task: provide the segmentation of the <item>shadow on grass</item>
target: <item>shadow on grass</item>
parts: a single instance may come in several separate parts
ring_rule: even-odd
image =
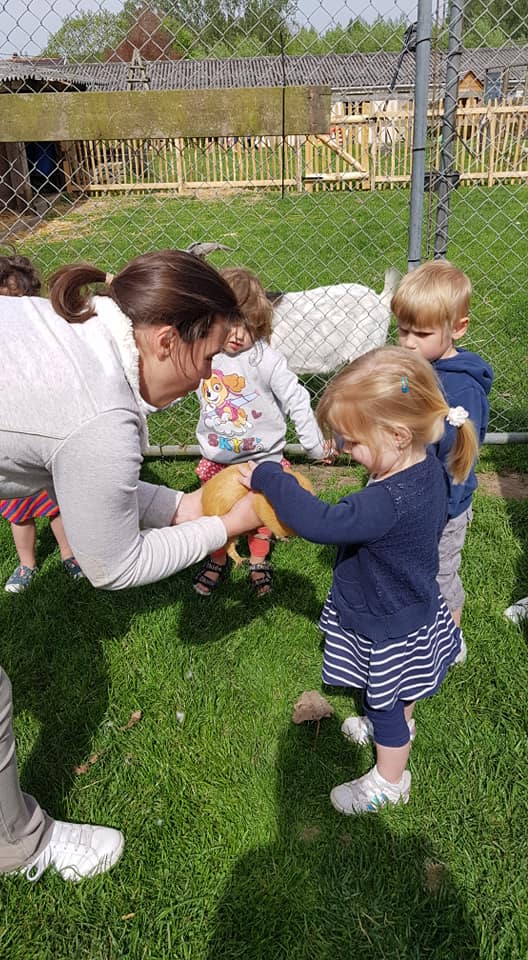
[[[522,547],[517,563],[516,576],[516,582],[511,599],[512,604],[528,596],[528,500],[519,500],[507,499],[505,501],[507,514],[512,531]],[[528,638],[528,618],[525,617],[520,623]]]
[[[178,598],[181,602],[179,632],[183,641],[190,644],[214,643],[222,640],[240,628],[248,627],[252,621],[260,619],[273,608],[283,608],[316,622],[321,610],[321,603],[313,583],[309,578],[289,570],[274,567],[272,590],[269,596],[257,598],[254,589],[249,582],[247,565],[235,570],[229,561],[229,573],[210,597],[199,597],[193,589],[192,578],[202,565],[203,561],[182,575]]]
[[[65,797],[75,777],[73,769],[93,752],[93,738],[107,709],[109,680],[105,660],[104,642],[126,636],[132,620],[139,613],[173,604],[173,598],[169,582],[121,592],[96,591],[86,580],[72,582],[59,565],[48,568],[47,563],[26,592],[16,595],[0,592],[0,616],[2,624],[2,645],[1,664],[12,682],[15,717],[23,713],[27,721],[20,729],[18,744],[19,755],[30,753],[20,772],[23,789],[33,794],[57,818],[65,814]],[[38,559],[41,563],[56,545],[48,527],[39,531]]]
[[[412,798],[409,807],[386,810],[380,814],[346,818],[334,812],[327,801],[330,787],[344,779],[343,746],[336,750],[337,732],[333,723],[322,729],[316,753],[313,749],[313,730],[290,726],[279,747],[277,765],[278,840],[267,847],[256,849],[239,861],[227,882],[211,924],[208,960],[269,960],[276,957],[291,960],[393,960],[472,960],[479,955],[476,932],[459,893],[430,839],[412,833]],[[359,749],[352,753],[352,770],[348,764],[345,777],[361,774]]]

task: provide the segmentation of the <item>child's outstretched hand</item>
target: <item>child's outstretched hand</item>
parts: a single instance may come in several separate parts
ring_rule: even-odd
[[[248,461],[239,464],[238,466],[240,475],[240,482],[246,487],[251,490],[251,478],[253,473],[256,468],[257,464],[253,461]]]

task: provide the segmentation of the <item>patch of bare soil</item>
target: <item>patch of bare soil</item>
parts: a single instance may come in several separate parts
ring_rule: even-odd
[[[528,499],[528,475],[514,472],[507,472],[498,474],[494,472],[478,473],[479,492],[492,496],[497,496],[506,499]],[[306,465],[302,464],[294,467],[310,479],[316,493],[319,493],[330,487],[341,487],[352,486],[357,482],[359,475],[354,467],[343,465],[337,465],[327,466],[315,464]]]
[[[345,465],[333,465],[327,466],[315,464],[295,464],[294,469],[305,475],[311,482],[316,493],[320,493],[331,486],[338,487],[352,486],[357,483],[358,477],[357,468]]]
[[[478,473],[478,483],[480,492],[493,496],[497,496],[507,499],[524,499],[528,498],[528,475],[512,472],[498,474],[494,472]]]

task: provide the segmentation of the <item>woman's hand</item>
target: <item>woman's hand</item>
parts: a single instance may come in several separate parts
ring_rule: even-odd
[[[240,475],[240,482],[246,487],[251,490],[251,478],[253,473],[256,468],[257,464],[252,461],[248,461],[239,464],[238,467]]]
[[[234,537],[257,529],[263,523],[255,512],[253,504],[254,502],[253,494],[247,494],[234,505],[229,512],[220,517],[226,529],[228,538]]]
[[[171,521],[171,525],[175,525],[186,522],[198,519],[203,516],[202,503],[202,487],[191,493],[183,494],[179,502],[178,507]]]

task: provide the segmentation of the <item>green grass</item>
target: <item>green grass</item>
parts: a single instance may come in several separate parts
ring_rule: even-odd
[[[47,873],[35,887],[18,877],[0,882],[0,956],[10,960],[430,960],[525,960],[528,955],[526,803],[528,703],[527,631],[503,619],[503,609],[528,591],[528,503],[478,495],[462,564],[468,599],[464,615],[469,663],[451,673],[437,696],[417,707],[418,736],[412,752],[413,791],[410,806],[355,820],[338,816],[327,801],[330,787],[369,769],[373,752],[343,743],[338,724],[355,706],[353,696],[326,689],[336,716],[322,723],[316,746],[314,729],[291,724],[292,707],[303,689],[320,688],[321,638],[316,623],[331,577],[333,550],[295,540],[274,548],[275,587],[271,599],[257,602],[240,570],[208,601],[195,597],[191,570],[151,587],[109,595],[66,580],[48,526],[40,525],[41,572],[27,595],[0,595],[2,663],[14,683],[17,740],[22,782],[56,817],[118,825],[127,834],[124,859],[112,873],[75,887]],[[113,271],[142,250],[215,239],[233,249],[212,259],[219,265],[237,262],[255,268],[270,289],[294,289],[355,279],[381,290],[386,265],[406,267],[408,191],[335,194],[239,196],[204,202],[163,197],[90,202],[55,220],[22,244],[46,274],[61,264],[81,257]],[[453,196],[449,256],[469,272],[475,287],[469,345],[492,360],[498,377],[492,397],[492,427],[497,430],[526,430],[527,187],[460,190]],[[192,400],[150,421],[153,441],[192,441],[196,412]],[[155,462],[145,465],[144,476],[185,490],[196,487],[195,462]],[[528,471],[527,446],[485,446],[478,469]],[[0,579],[5,580],[17,561],[7,524],[1,524]],[[345,490],[331,473],[323,496],[335,502]],[[73,768],[95,754],[100,756],[85,775],[75,776]],[[144,712],[138,725],[124,730],[132,710]],[[316,396],[322,382],[308,384]]]
[[[190,570],[150,587],[110,595],[66,579],[47,524],[40,525],[40,574],[26,595],[0,595],[3,665],[13,681],[17,741],[23,788],[34,793],[55,817],[120,825],[128,841],[123,859],[112,873],[76,886],[47,873],[36,886],[16,877],[0,882],[0,955],[9,960],[332,960],[524,960],[528,954],[527,885],[527,632],[503,619],[503,608],[528,590],[528,503],[478,495],[462,564],[468,596],[464,617],[470,659],[450,674],[438,695],[417,707],[418,736],[412,751],[413,792],[409,806],[354,820],[338,816],[327,801],[331,786],[364,772],[372,762],[372,750],[343,743],[338,724],[355,706],[353,696],[327,689],[336,717],[323,721],[316,745],[314,727],[291,724],[292,707],[302,690],[320,688],[321,640],[316,621],[331,577],[333,550],[295,540],[275,546],[275,586],[271,599],[257,602],[240,570],[210,600],[200,600],[192,590]],[[194,462],[149,462],[144,476],[185,489],[195,487]],[[2,580],[17,562],[7,523],[0,526]],[[334,502],[346,489],[333,474],[323,495]],[[84,776],[75,776],[72,768],[94,754],[101,755]],[[136,708],[144,714],[132,729],[123,729]],[[351,470],[351,487],[360,475]]]
[[[113,273],[133,256],[148,249],[187,246],[192,240],[216,240],[232,248],[211,257],[216,266],[236,263],[246,265],[257,272],[268,289],[293,291],[321,285],[354,281],[382,290],[385,270],[390,264],[405,272],[407,260],[409,190],[288,194],[282,200],[278,193],[238,195],[207,201],[160,196],[93,200],[56,219],[24,243],[24,250],[34,257],[45,276],[65,262],[84,258]],[[528,430],[526,328],[528,309],[526,266],[528,259],[528,186],[503,185],[492,188],[476,187],[457,190],[452,196],[448,256],[468,273],[474,285],[470,330],[463,345],[482,354],[494,366],[496,381],[492,391],[490,429],[498,432]],[[151,434],[153,443],[193,443],[196,412],[188,404],[151,420]],[[432,257],[432,246],[426,248],[434,228],[434,208],[424,221],[424,257]],[[307,380],[315,400],[321,391],[321,378]]]

